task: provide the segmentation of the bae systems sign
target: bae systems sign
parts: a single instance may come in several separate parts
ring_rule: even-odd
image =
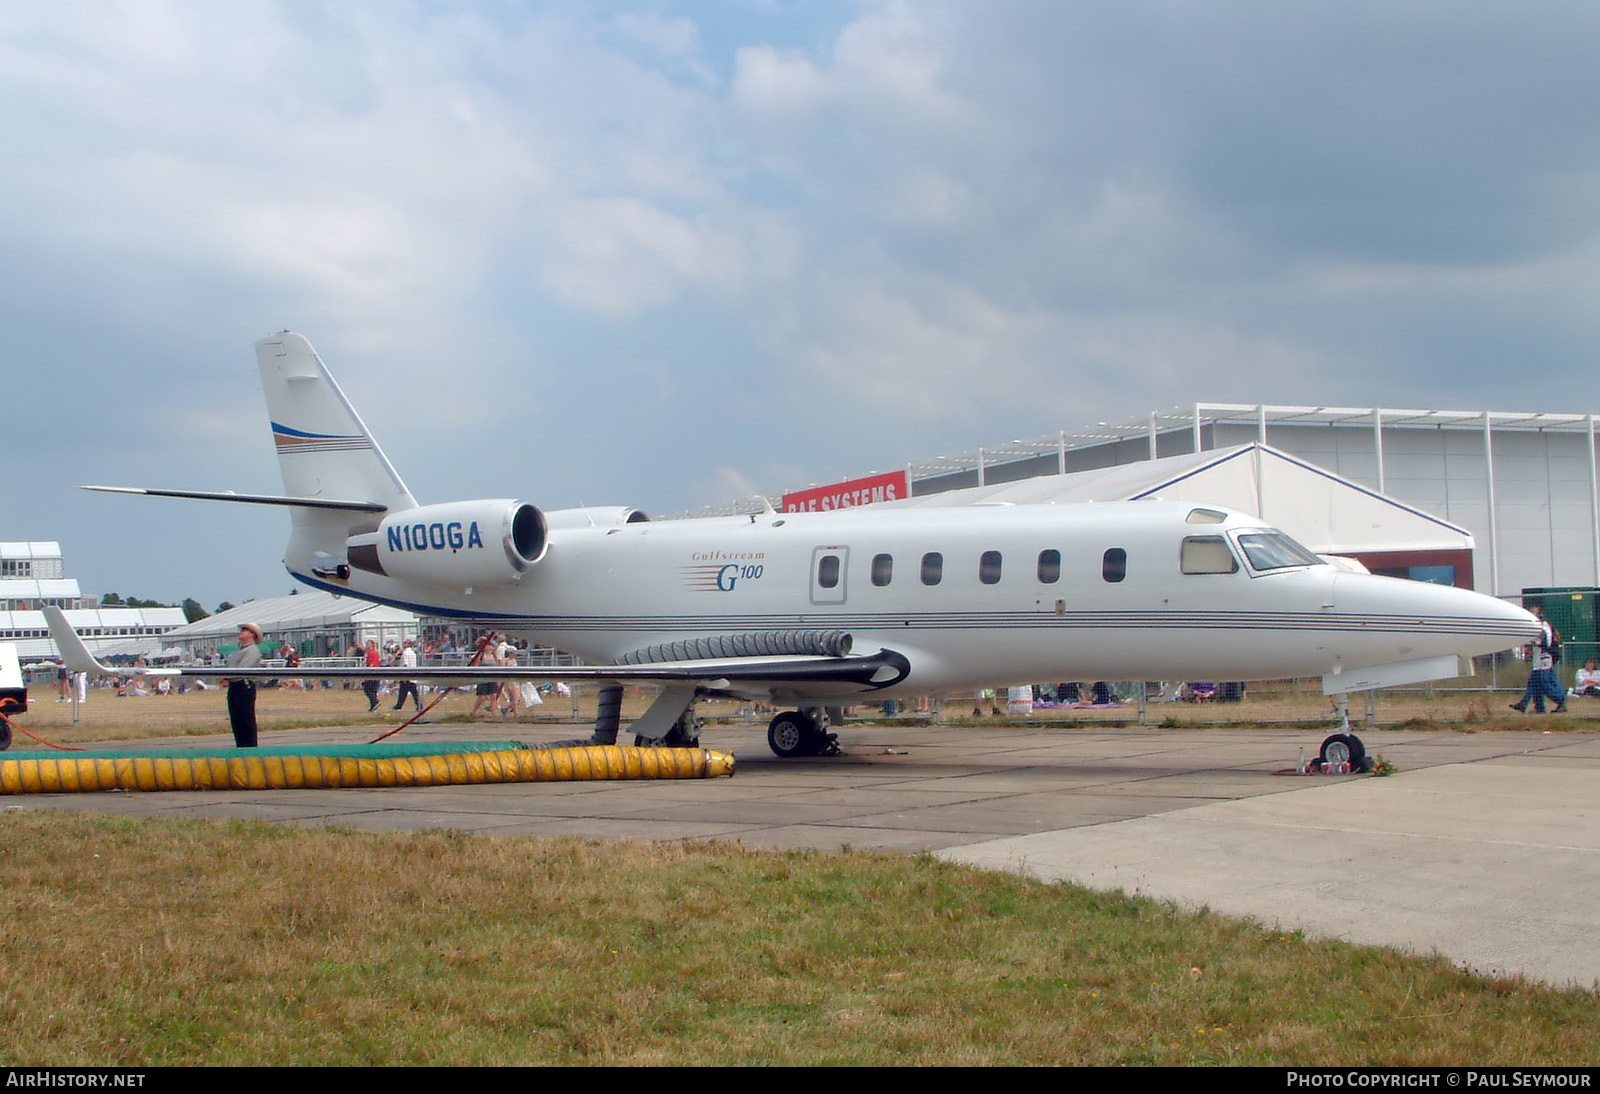
[[[908,496],[906,472],[902,470],[785,494],[782,499],[783,512],[829,511],[900,499]]]

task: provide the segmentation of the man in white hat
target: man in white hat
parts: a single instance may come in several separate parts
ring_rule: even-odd
[[[258,742],[258,733],[255,709],[256,697],[256,684],[251,680],[228,680],[227,703],[231,725],[237,748],[255,748]],[[260,665],[263,658],[258,644],[263,640],[264,635],[259,625],[253,622],[242,623],[239,632],[239,647],[228,659],[227,666],[231,668],[253,668]]]

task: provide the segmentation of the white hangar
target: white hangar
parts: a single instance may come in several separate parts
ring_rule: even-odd
[[[1456,572],[1454,583],[1507,597],[1527,588],[1600,586],[1600,476],[1597,472],[1594,414],[1322,407],[1201,403],[1125,422],[1090,426],[907,465],[912,498],[954,489],[1133,464],[1163,457],[1216,451],[1257,443],[1462,530],[1471,535],[1470,574]],[[1436,566],[1449,564],[1418,556],[1400,568],[1437,580]],[[1268,495],[1262,517],[1301,535],[1275,515]],[[1360,553],[1340,546],[1337,553]]]

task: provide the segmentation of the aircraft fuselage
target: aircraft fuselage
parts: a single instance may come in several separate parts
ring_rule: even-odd
[[[607,664],[674,641],[819,630],[846,632],[858,654],[887,648],[906,656],[910,674],[875,693],[890,696],[995,684],[1104,679],[1244,680],[1307,677],[1448,655],[1464,657],[1506,649],[1527,639],[1529,618],[1521,609],[1473,592],[1342,571],[1306,555],[1262,519],[1185,502],[1142,502],[783,514],[551,529],[545,554],[518,575],[487,584],[409,581],[357,570],[337,583],[314,576],[309,552],[291,549],[286,563],[297,578],[319,587],[489,625]],[[465,554],[471,528],[437,535],[445,555]],[[330,514],[303,523],[306,546],[329,539]]]

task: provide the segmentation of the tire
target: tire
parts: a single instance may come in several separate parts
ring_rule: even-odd
[[[682,748],[688,748],[699,747],[699,728],[700,724],[698,719],[691,719],[687,727],[684,720],[680,719],[668,732],[663,739],[663,744],[669,747]]]
[[[1370,768],[1370,763],[1366,755],[1363,743],[1353,734],[1334,734],[1325,739],[1319,752],[1319,762],[1324,766],[1348,763],[1352,772],[1367,772]]]
[[[665,736],[659,739],[652,739],[641,736],[635,735],[634,742],[636,747],[653,747],[692,748],[700,746],[698,736],[691,740],[686,739],[680,725],[674,725]],[[769,744],[770,742],[770,727],[769,729]]]
[[[13,734],[12,727],[9,721],[0,715],[0,751],[4,751],[10,747],[13,739]]]
[[[814,754],[819,736],[810,719],[796,711],[779,714],[769,722],[768,738],[769,746],[778,757],[789,758]]]
[[[1348,737],[1351,756],[1351,771],[1361,773],[1369,773],[1374,765],[1374,759],[1366,753],[1364,745],[1360,738],[1351,733]]]

